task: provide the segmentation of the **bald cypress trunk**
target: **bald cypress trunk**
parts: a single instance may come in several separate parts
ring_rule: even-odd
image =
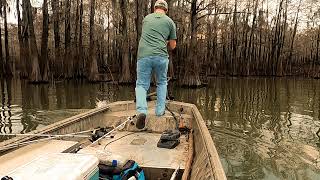
[[[37,83],[41,82],[41,77],[39,63],[39,56],[38,52],[36,39],[34,30],[33,19],[32,7],[30,1],[31,0],[25,0],[26,2],[25,4],[27,12],[28,20],[28,24],[29,40],[30,58],[32,65],[32,70],[30,78],[30,81],[33,83]]]
[[[10,58],[8,38],[8,30],[7,15],[8,11],[7,10],[7,4],[5,4],[4,7],[4,20],[5,36],[5,53],[6,61],[5,65],[6,69],[6,76],[11,76],[13,75],[12,70],[11,62]]]
[[[89,52],[90,62],[89,77],[89,81],[91,81],[93,82],[98,80],[98,68],[96,54],[96,47],[94,33],[94,28],[95,10],[95,0],[90,0],[90,5],[91,3],[90,10],[90,45]]]
[[[3,56],[2,48],[2,44],[1,37],[2,39],[1,34],[1,25],[0,27],[0,77],[2,78],[5,74],[5,64]]]
[[[74,44],[73,49],[74,47],[73,53],[73,57],[75,61],[74,64],[74,71],[73,73],[74,77],[80,77],[81,75],[80,64],[79,49],[79,44],[78,39],[79,41],[79,34],[78,36],[79,31],[79,27],[80,13],[79,8],[80,10],[79,0],[76,0],[75,11],[76,11],[75,16],[75,20],[74,37]]]
[[[136,41],[136,47],[138,47],[139,41],[141,36],[142,28],[142,21],[144,17],[145,12],[143,11],[145,11],[144,7],[145,1],[148,1],[146,0],[136,0],[136,20],[135,18],[136,24],[136,32],[137,36]]]
[[[83,36],[82,38],[83,32],[83,0],[80,0],[80,7],[79,24],[79,46],[78,48],[79,58],[78,60],[80,64],[79,66],[80,70],[79,68],[79,74],[80,76],[84,76],[84,72],[83,72],[85,68],[84,62],[83,51]]]
[[[127,31],[128,27],[127,18],[127,0],[120,0],[120,6],[122,18],[122,45],[121,49],[122,57],[122,61],[121,72],[119,82],[122,83],[129,83],[132,81],[130,73],[129,51],[128,33]]]
[[[65,76],[66,78],[70,78],[72,77],[73,61],[72,56],[70,56],[71,50],[71,46],[70,48],[71,42],[71,15],[70,17],[71,4],[70,0],[65,0],[65,46],[64,63]]]
[[[49,31],[49,23],[48,4],[48,0],[43,0],[43,5],[42,9],[43,15],[43,27],[42,31],[41,48],[41,60],[40,67],[42,79],[42,81],[47,82],[49,77],[48,76],[49,65],[48,62],[48,41]]]
[[[54,72],[56,77],[60,77],[63,73],[63,62],[61,57],[60,40],[60,28],[59,24],[60,20],[59,13],[59,0],[51,0],[51,4],[53,13],[53,18],[54,36],[54,44],[55,64],[55,68]]]
[[[185,68],[185,70],[183,78],[180,78],[180,84],[183,86],[201,86],[202,84],[200,77],[199,63],[197,57],[197,29],[198,25],[197,8],[197,0],[192,0],[191,5],[191,13],[190,17],[191,21],[191,35],[190,44],[188,52],[187,62],[184,64]]]
[[[175,60],[174,56],[173,51],[169,50],[169,65],[168,76],[174,79],[175,79],[174,68],[173,61],[175,61]],[[168,3],[168,11],[167,13],[169,17],[173,18],[172,15],[173,17],[173,12],[172,14],[173,10],[172,11],[173,7],[173,0],[169,0],[167,1]]]
[[[23,57],[25,58],[24,60],[27,73],[27,74],[28,79],[31,74],[31,70],[32,70],[30,57],[31,55],[29,48],[29,34],[28,15],[28,11],[26,3],[26,1],[22,1],[22,15],[21,32],[22,30],[21,36],[22,34],[23,52],[24,52]],[[22,60],[23,62],[23,59]]]
[[[233,52],[230,52],[230,67],[231,75],[237,75],[237,70],[236,70],[238,66],[237,50],[238,46],[238,19],[237,12],[238,4],[238,0],[235,0],[234,9],[233,18],[233,22],[231,38],[231,51]]]
[[[25,78],[28,76],[27,70],[26,67],[27,57],[29,56],[26,56],[26,48],[24,46],[24,40],[22,34],[23,29],[22,28],[22,22],[20,12],[20,1],[18,0],[16,0],[16,9],[17,13],[18,29],[18,33],[19,49],[19,55],[20,73],[20,77]]]
[[[320,64],[320,49],[319,51],[320,45],[320,24],[318,28],[317,39],[317,43],[316,47],[317,45],[316,52],[316,57],[314,61],[319,61],[316,63]],[[316,73],[315,77],[320,78],[320,66],[319,64],[317,75]]]
[[[247,76],[251,75],[250,72],[251,67],[252,67],[254,66],[250,66],[252,61],[253,61],[253,51],[254,47],[252,47],[253,42],[252,42],[254,37],[253,36],[255,32],[256,26],[257,9],[258,8],[259,0],[256,0],[254,11],[252,24],[250,36],[249,41],[248,55],[247,62],[247,69],[246,74]]]

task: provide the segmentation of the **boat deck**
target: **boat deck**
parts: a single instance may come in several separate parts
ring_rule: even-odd
[[[89,146],[79,151],[78,153],[90,154],[94,154],[98,156],[100,160],[103,159],[103,154],[106,156],[120,156],[125,159],[131,160],[135,160],[141,167],[148,168],[176,169],[180,165],[180,169],[184,169],[187,158],[188,150],[188,143],[185,136],[181,136],[180,143],[176,148],[172,149],[168,149],[158,148],[157,144],[160,138],[161,134],[156,133],[136,132],[132,132],[124,131],[122,132],[117,132],[113,138],[105,139],[101,140],[99,144]]]
[[[172,114],[168,111],[165,111],[165,113],[163,116],[159,117],[155,115],[155,109],[153,108],[149,108],[147,117],[146,122],[146,129],[148,132],[159,133],[159,134],[165,131],[166,130],[171,130],[176,128],[176,121]],[[136,110],[125,110],[127,111],[110,112],[105,118],[106,126],[111,127],[115,127],[120,124],[126,120],[127,120],[127,117],[135,115],[137,113]],[[190,122],[193,117],[189,115],[185,114],[182,114],[181,116],[185,121],[185,123]],[[137,129],[133,126],[127,126],[126,130],[129,131],[137,131]],[[174,115],[178,120],[179,118],[180,114],[179,114],[175,112]]]

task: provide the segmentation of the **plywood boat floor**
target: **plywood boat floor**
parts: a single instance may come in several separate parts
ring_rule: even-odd
[[[47,154],[54,153],[66,152],[74,147],[78,145],[78,142],[73,141],[51,140],[50,141],[31,144],[27,146],[18,149],[2,156],[0,156],[0,177],[2,177],[6,175],[11,171],[12,171],[18,167],[31,161],[37,157]]]
[[[104,152],[110,156],[114,155],[118,155],[126,159],[131,160],[135,160],[141,167],[148,168],[176,169],[180,164],[180,169],[184,169],[187,158],[188,150],[188,143],[186,140],[185,136],[181,136],[180,140],[180,144],[174,149],[168,149],[158,148],[157,144],[160,138],[161,134],[152,133],[138,132],[133,133],[124,131],[125,132],[117,132],[114,139],[105,139],[99,142],[101,143],[96,145],[91,145],[79,151],[78,153],[94,154]],[[118,140],[118,138],[122,138]]]

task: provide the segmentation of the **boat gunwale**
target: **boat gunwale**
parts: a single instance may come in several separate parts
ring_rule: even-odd
[[[201,134],[202,138],[201,138],[204,143],[204,146],[206,150],[208,158],[210,159],[209,163],[213,171],[213,175],[216,179],[221,180],[227,180],[223,167],[220,160],[219,155],[216,148],[211,135],[200,112],[196,106],[197,105],[192,104],[192,110],[194,115],[195,121],[196,121],[199,128],[199,133]]]
[[[129,104],[134,103],[134,101],[117,101],[115,102],[109,103],[103,106],[92,109],[87,111],[67,118],[56,122],[54,123],[35,130],[29,132],[27,133],[34,134],[41,134],[50,133],[67,126],[73,123],[75,123],[95,115],[98,113],[102,113],[106,111],[111,109],[113,107],[124,105],[128,106],[126,107],[127,111],[129,108]],[[9,145],[13,143],[19,143],[36,139],[40,139],[36,137],[27,136],[21,137],[23,136],[18,136],[13,138],[0,142],[0,147],[8,146]],[[4,152],[0,152],[0,154],[2,153]]]
[[[92,116],[98,114],[96,113],[101,113],[109,109],[109,106],[104,106],[102,107],[94,108],[94,109],[87,111],[59,121],[41,128],[28,132],[31,134],[42,134],[49,133],[56,130],[60,129],[73,123],[75,123],[82,120],[83,119],[88,118]],[[0,147],[9,145],[13,143],[19,143],[34,139],[37,139],[37,137],[31,136],[25,136],[23,137],[19,136],[11,139],[0,142]]]
[[[212,171],[214,178],[220,180],[227,180],[223,167],[220,160],[219,155],[216,148],[211,135],[199,110],[195,104],[187,103],[176,101],[170,101],[171,105],[180,106],[182,105],[190,108],[194,117],[194,120],[197,124],[198,129],[199,127],[199,132],[202,137],[203,138],[201,138],[203,142],[205,147],[205,151],[210,161],[209,162],[211,167],[210,168]],[[196,139],[200,139],[195,137],[194,142],[196,144]],[[193,128],[195,128],[194,125]]]

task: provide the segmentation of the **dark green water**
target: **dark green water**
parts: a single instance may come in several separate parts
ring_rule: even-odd
[[[212,78],[208,87],[199,89],[185,89],[172,86],[169,87],[176,100],[193,103],[197,105],[203,116],[211,133],[225,169],[228,179],[320,179],[320,138],[317,134],[320,128],[320,80],[285,78]],[[98,100],[104,100],[108,102],[133,99],[134,95],[134,87],[126,86],[119,87],[105,83],[91,84],[79,81],[61,82],[45,85],[30,85],[23,81],[17,80],[2,80],[0,84],[0,117],[0,133],[25,133],[79,113],[95,107]]]

